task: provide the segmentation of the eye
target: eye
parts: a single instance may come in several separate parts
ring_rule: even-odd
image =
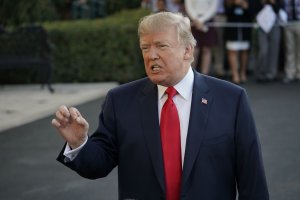
[[[149,48],[145,46],[143,46],[142,45],[141,50],[144,52],[148,51]]]

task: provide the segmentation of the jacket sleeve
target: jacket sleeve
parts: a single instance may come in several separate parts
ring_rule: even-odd
[[[60,162],[75,171],[83,177],[90,179],[94,179],[104,177],[108,175],[117,164],[117,147],[115,133],[115,121],[113,105],[112,95],[108,94],[103,105],[102,110],[99,117],[99,124],[97,129],[89,139],[82,149],[80,151],[74,160],[70,161],[63,155],[63,149],[57,159]]]
[[[239,200],[268,200],[269,197],[266,179],[263,164],[260,144],[254,120],[249,104],[246,93],[243,89],[240,95],[238,107],[237,111],[236,126],[236,133],[235,137],[236,145],[236,153],[237,187],[239,195]]]

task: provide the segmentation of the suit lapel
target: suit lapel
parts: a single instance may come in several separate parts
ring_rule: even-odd
[[[162,189],[164,192],[164,175],[163,162],[161,144],[160,137],[160,133],[158,113],[158,94],[156,85],[150,82],[146,84],[146,85],[142,92],[139,104],[143,129],[143,133],[146,141],[147,147],[150,153],[151,158],[155,173]]]
[[[205,81],[203,76],[196,72],[194,72],[195,76],[194,81],[194,85],[193,89],[191,109],[190,116],[188,132],[186,144],[186,148],[184,161],[183,174],[183,187],[187,181],[192,169],[199,151],[201,145],[206,131],[206,127],[209,111],[211,106],[213,102],[213,98],[209,93],[208,87]]]

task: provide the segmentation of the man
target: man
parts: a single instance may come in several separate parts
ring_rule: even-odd
[[[238,189],[239,199],[248,200],[264,200],[269,199],[258,138],[246,95],[243,89],[230,83],[200,74],[192,70],[190,65],[193,60],[193,50],[196,42],[191,33],[189,19],[179,14],[161,12],[147,16],[141,20],[138,30],[145,68],[148,77],[118,87],[108,92],[100,115],[98,128],[92,136],[87,135],[89,125],[76,108],[68,108],[62,105],[56,113],[56,118],[51,122],[68,143],[59,156],[58,160],[84,177],[94,179],[106,176],[114,167],[118,166],[119,199],[129,199],[152,200],[164,199],[171,200],[234,200]]]
[[[284,0],[284,8],[287,14],[287,19],[289,23],[288,24],[284,26],[285,56],[285,64],[284,69],[285,75],[283,81],[284,83],[288,83],[299,82],[300,80],[300,0]]]
[[[170,12],[179,12],[181,8],[180,3],[181,5],[181,0],[165,0],[165,9]],[[152,5],[152,12],[158,12],[159,10],[159,8],[157,6],[157,0],[150,0],[150,4]]]

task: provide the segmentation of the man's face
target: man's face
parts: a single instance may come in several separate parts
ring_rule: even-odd
[[[193,54],[191,46],[185,47],[179,40],[175,27],[166,28],[160,32],[156,32],[140,36],[140,47],[142,51],[146,73],[149,78],[153,83],[165,86],[172,86],[176,84],[184,77],[188,70],[190,65],[189,60]]]

